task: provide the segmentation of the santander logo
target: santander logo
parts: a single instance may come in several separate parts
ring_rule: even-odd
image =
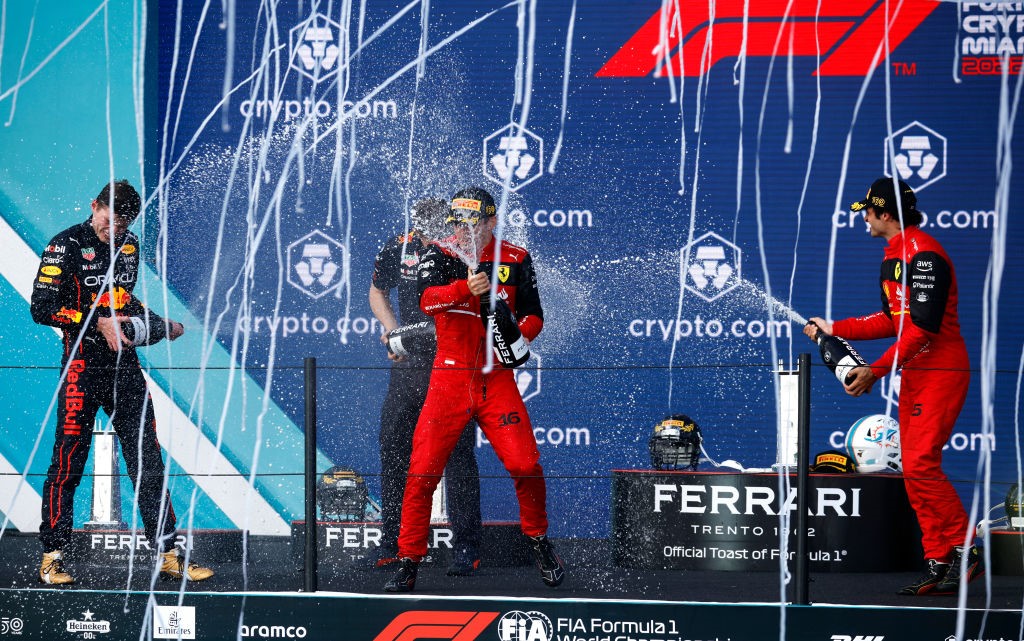
[[[886,60],[886,30],[890,54],[940,5],[937,0],[891,0],[887,2],[872,0],[821,0],[820,10],[818,0],[761,0],[748,3],[746,21],[743,0],[700,0],[687,3],[683,13],[676,12],[680,3],[668,3],[664,12],[659,8],[645,23],[596,73],[596,77],[702,76],[722,59],[738,57],[744,50],[747,56],[817,56],[820,52],[821,62],[814,74],[824,76],[865,76]]]

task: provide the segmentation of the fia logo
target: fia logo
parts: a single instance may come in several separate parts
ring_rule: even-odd
[[[345,252],[345,247],[338,241],[317,230],[310,233],[289,245],[287,251],[287,278],[289,283],[310,297],[318,299],[341,286]]]
[[[884,143],[884,175],[893,177],[893,171],[915,191],[919,191],[936,182],[946,175],[947,139],[916,120],[893,133]]]
[[[682,280],[681,286],[705,300],[710,302],[737,287],[742,277],[741,270],[741,251],[739,247],[711,231],[684,246],[680,251],[680,276]]]
[[[343,34],[342,26],[322,13],[314,13],[306,20],[291,29],[289,36],[290,56],[289,54],[290,67],[312,80],[316,84],[329,79],[336,75],[340,66],[339,59],[341,52],[339,45]]]
[[[484,141],[484,152],[483,173],[489,179],[503,186],[508,179],[510,191],[514,192],[529,183],[539,178],[543,173],[543,139],[515,123],[511,123],[486,137]]]
[[[538,611],[510,611],[501,617],[498,622],[498,636],[501,641],[551,641],[552,637],[553,627],[549,617]]]

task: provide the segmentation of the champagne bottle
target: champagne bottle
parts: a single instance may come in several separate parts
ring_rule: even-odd
[[[491,333],[494,352],[497,361],[506,367],[513,368],[523,364],[529,359],[530,353],[528,341],[522,335],[512,311],[504,300],[498,299],[492,311],[490,292],[488,291],[480,296],[480,315],[486,331]]]
[[[390,352],[400,357],[419,356],[431,356],[436,350],[436,336],[434,323],[430,321],[422,321],[417,323],[411,324],[396,328],[387,334],[387,347]]]
[[[166,320],[155,314],[146,312],[143,316],[134,316],[120,322],[123,335],[137,347],[155,344],[167,336],[168,324]]]
[[[845,339],[827,334],[821,328],[816,326],[815,340],[818,345],[822,360],[835,375],[840,382],[845,384],[849,382],[852,369],[861,366],[866,366],[867,362],[863,358]]]

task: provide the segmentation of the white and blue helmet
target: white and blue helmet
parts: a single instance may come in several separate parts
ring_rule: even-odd
[[[898,422],[889,416],[881,414],[875,414],[860,418],[851,426],[847,434],[845,444],[847,453],[855,462],[858,473],[873,473],[887,471],[902,472],[902,465]]]

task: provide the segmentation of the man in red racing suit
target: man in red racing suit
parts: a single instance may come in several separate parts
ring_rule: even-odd
[[[532,426],[511,369],[504,368],[486,353],[487,338],[480,314],[480,295],[492,288],[492,278],[497,280],[497,296],[505,300],[515,315],[521,334],[530,341],[543,329],[543,314],[530,254],[524,249],[503,241],[499,249],[492,232],[497,219],[493,198],[483,189],[471,188],[458,192],[452,202],[452,220],[456,225],[456,236],[429,246],[419,262],[420,307],[435,320],[438,347],[427,396],[413,436],[413,449],[403,503],[398,549],[401,562],[397,575],[384,586],[388,592],[410,592],[415,584],[417,565],[426,554],[432,494],[466,422],[475,417],[513,481],[520,507],[521,529],[529,539],[545,584],[555,587],[564,579],[564,568],[547,538],[546,487]],[[457,254],[469,244],[469,259],[478,258],[479,267],[474,274]]]
[[[922,531],[922,545],[928,565],[927,574],[918,581],[899,590],[899,594],[956,593],[963,575],[969,581],[984,572],[975,546],[963,547],[971,523],[957,494],[941,467],[941,454],[966,399],[970,375],[967,350],[959,328],[957,309],[957,283],[952,263],[939,242],[918,228],[922,219],[912,190],[900,180],[901,202],[898,207],[892,178],[881,178],[873,184],[865,200],[852,204],[853,211],[862,211],[871,235],[887,240],[880,276],[882,310],[870,315],[831,322],[813,317],[804,332],[813,338],[815,324],[832,334],[852,341],[896,337],[896,342],[868,367],[855,368],[845,390],[856,397],[869,391],[877,379],[890,373],[894,366],[902,370],[898,407],[902,463],[906,490]]]

